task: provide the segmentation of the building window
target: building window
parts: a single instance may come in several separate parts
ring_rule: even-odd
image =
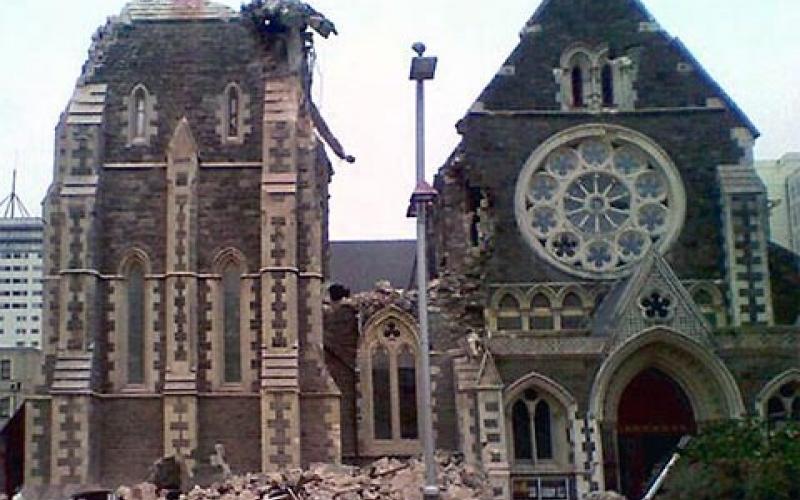
[[[771,396],[767,401],[766,414],[767,419],[773,423],[778,423],[788,421],[800,422],[800,380],[791,380],[781,385]]]
[[[387,309],[378,313],[365,327],[365,334],[359,349],[359,359],[362,406],[368,424],[359,429],[360,439],[364,443],[365,453],[372,455],[395,454],[413,454],[419,452],[418,401],[418,347],[414,320],[398,310]]]
[[[134,126],[133,137],[136,139],[144,139],[146,134],[146,120],[147,116],[146,109],[147,100],[146,91],[140,87],[136,89],[134,96]]]
[[[583,302],[579,295],[574,292],[568,292],[564,297],[562,301],[561,316],[561,328],[565,330],[575,330],[585,328],[587,322],[586,313]]]
[[[152,95],[144,85],[138,84],[131,92],[130,96],[126,99],[128,110],[127,109],[128,119],[128,145],[144,145],[148,144],[150,137],[156,133],[154,124],[156,100],[154,95]]]
[[[497,330],[522,330],[522,320],[520,306],[520,302],[514,295],[507,293],[499,301],[497,309]]]
[[[398,394],[400,418],[400,437],[403,439],[418,439],[416,371],[416,359],[413,349],[407,345],[403,345],[397,357],[397,376]]]
[[[572,106],[576,108],[580,108],[585,106],[584,95],[584,84],[583,69],[577,65],[572,68],[571,73],[572,97]]]
[[[575,44],[563,52],[560,65],[554,72],[560,90],[559,97],[563,110],[583,110],[600,111],[613,108],[632,109],[636,97],[632,87],[636,76],[636,69],[631,58],[625,56],[614,59],[609,58],[609,49],[603,46],[591,48],[583,44]]]
[[[531,317],[530,322],[531,330],[553,330],[555,326],[551,301],[549,297],[542,293],[536,293],[531,301]]]
[[[245,135],[250,132],[250,128],[245,124],[249,117],[248,109],[249,101],[246,95],[237,83],[231,82],[225,88],[222,94],[219,98],[219,107],[217,113],[218,122],[217,131],[223,143],[232,144],[241,144],[244,140]]]
[[[535,389],[526,389],[523,394],[512,406],[512,426],[514,457],[516,461],[541,461],[554,459],[554,441],[552,433],[553,427],[551,405],[546,399],[542,398]]]
[[[144,358],[145,345],[144,340],[144,317],[145,313],[144,300],[144,269],[140,262],[134,260],[128,268],[128,273],[126,278],[127,304],[127,352],[128,384],[143,384],[145,367]]]
[[[242,379],[241,352],[241,323],[240,319],[241,297],[241,273],[239,267],[233,263],[228,263],[223,272],[222,288],[223,294],[223,321],[224,329],[223,337],[224,383],[240,383]]]
[[[389,355],[388,351],[383,345],[379,345],[375,348],[372,357],[373,420],[374,438],[387,440],[393,438],[392,423],[392,398],[385,395],[391,394],[391,373]]]
[[[239,91],[236,86],[232,86],[228,89],[227,102],[227,113],[228,111],[227,119],[227,137],[231,138],[235,138],[239,136],[240,102]]]
[[[2,397],[0,400],[0,418],[6,419],[10,417],[11,411],[11,397]]]
[[[12,361],[9,359],[2,359],[0,362],[0,380],[11,380],[12,372]]]

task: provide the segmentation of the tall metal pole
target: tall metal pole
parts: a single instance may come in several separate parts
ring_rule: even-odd
[[[435,191],[425,182],[424,107],[424,80],[433,78],[435,72],[436,58],[424,57],[425,45],[418,43],[413,45],[413,50],[419,55],[412,60],[411,79],[416,81],[416,188],[411,200],[412,208],[417,218],[417,245],[416,249],[418,296],[418,317],[420,332],[421,372],[421,382],[422,402],[419,413],[424,453],[425,473],[425,483],[423,487],[423,499],[434,500],[439,498],[439,490],[437,478],[437,465],[435,461],[433,431],[432,427],[430,349],[428,326],[428,306],[427,301],[428,273],[426,243],[426,214],[428,207],[435,197]]]

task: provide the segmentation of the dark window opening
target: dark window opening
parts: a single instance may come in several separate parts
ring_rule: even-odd
[[[223,346],[224,368],[224,382],[229,383],[241,382],[242,378],[240,336],[240,310],[241,294],[240,290],[241,280],[240,274],[234,266],[230,266],[224,270],[222,283],[223,293]]]
[[[534,421],[537,457],[539,459],[553,459],[553,450],[551,434],[551,413],[548,403],[544,401],[540,401],[536,406],[535,411]]]
[[[392,439],[392,418],[389,358],[388,353],[385,349],[379,348],[373,355],[372,360],[373,414],[374,439]]]
[[[603,107],[614,107],[614,85],[612,69],[610,64],[606,62],[603,66],[601,73],[602,97]]]
[[[526,403],[520,399],[513,405],[512,412],[512,423],[513,431],[514,453],[515,459],[522,460],[533,460],[531,428],[530,430],[530,415]]]
[[[144,354],[145,350],[144,335],[144,273],[142,267],[139,263],[133,263],[129,269],[128,276],[127,299],[128,359],[128,383],[135,384],[144,384]]]
[[[407,345],[400,353],[397,360],[398,366],[398,384],[401,438],[406,439],[418,439],[417,408],[416,380],[415,359],[414,354]]]
[[[578,66],[574,66],[571,72],[572,92],[572,102],[574,107],[584,107],[584,79],[582,69]]]
[[[231,87],[228,95],[228,129],[227,133],[228,137],[238,137],[239,133],[239,101],[240,101],[238,89],[234,87]]]

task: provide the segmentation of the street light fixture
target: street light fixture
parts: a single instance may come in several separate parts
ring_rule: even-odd
[[[437,196],[437,192],[425,180],[424,111],[424,81],[434,79],[437,62],[437,57],[424,57],[425,45],[421,43],[416,43],[411,47],[418,55],[412,59],[410,79],[416,81],[416,186],[409,205],[408,217],[417,217],[417,252],[416,263],[418,294],[418,318],[420,330],[421,378],[422,403],[419,409],[419,418],[422,429],[422,440],[424,452],[425,474],[425,483],[423,487],[423,499],[428,500],[435,500],[439,498],[439,488],[437,482],[437,466],[435,462],[432,421],[431,396],[430,344],[428,331],[427,300],[428,270],[426,244],[426,222],[427,210]]]

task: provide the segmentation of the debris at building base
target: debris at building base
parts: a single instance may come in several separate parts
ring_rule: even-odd
[[[235,475],[206,487],[195,486],[187,492],[180,495],[180,499],[193,500],[217,499],[222,500],[371,500],[389,499],[404,500],[421,500],[424,477],[424,463],[416,459],[400,460],[392,458],[383,458],[364,467],[328,464],[312,464],[306,470],[294,469],[279,473]],[[438,477],[442,500],[481,500],[491,498],[485,474],[476,466],[463,463],[458,457],[440,454],[437,458],[439,472]],[[120,500],[155,500],[166,497],[167,491],[158,492],[153,484],[144,483],[131,487],[121,487],[116,491]]]

